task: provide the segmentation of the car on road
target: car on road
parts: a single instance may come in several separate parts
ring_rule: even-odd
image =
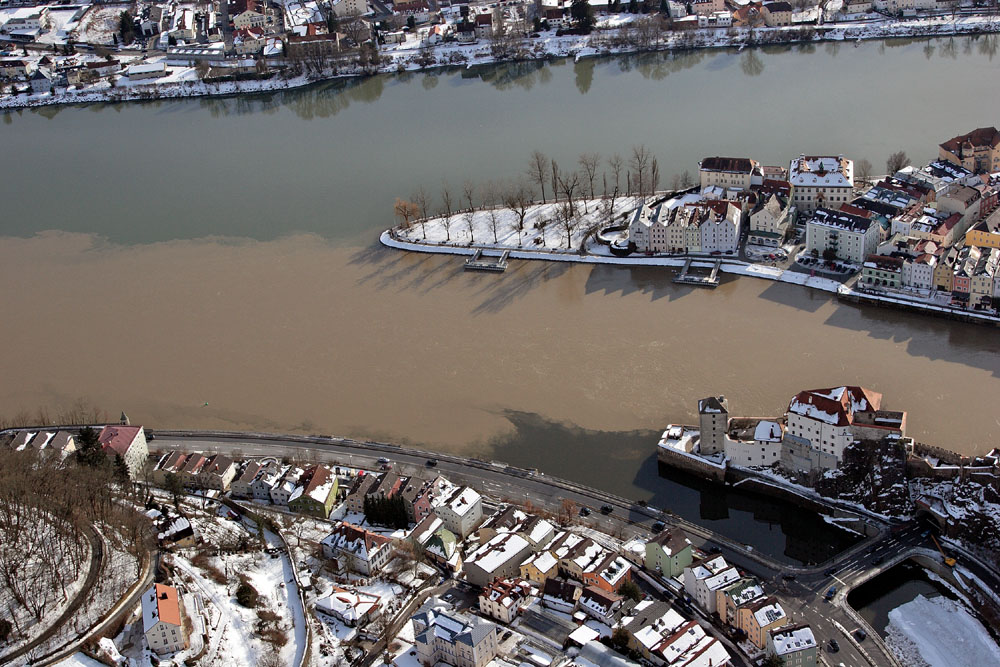
[[[654,533],[658,533],[662,532],[665,528],[665,523],[658,521],[653,524],[651,528]]]
[[[828,568],[828,569],[824,571],[824,577],[829,577],[833,575],[837,569],[833,568]]]
[[[858,627],[853,633],[855,637],[858,641],[863,641],[866,639],[867,635],[866,631]]]
[[[437,459],[428,459],[426,462],[426,466],[429,467],[435,467],[439,464]]]
[[[824,598],[828,601],[832,600],[836,593],[837,589],[835,586],[831,586],[825,593]]]
[[[884,558],[881,556],[877,556],[877,557],[873,559],[872,564],[875,565],[879,565],[883,562]]]
[[[377,462],[381,465],[385,465],[389,463],[389,459],[388,459],[384,457],[380,457]]]
[[[834,639],[830,639],[828,643],[827,648],[828,652],[832,653],[836,653],[840,651],[839,643]]]
[[[613,512],[613,508],[614,507],[609,504],[604,504],[606,505],[602,505],[601,510],[602,514],[609,515]]]
[[[713,545],[708,548],[708,553],[711,554],[720,554],[721,552],[721,548],[715,545]]]
[[[586,506],[582,506],[579,511],[579,515],[583,517],[587,517],[591,514],[591,510],[587,507]]]

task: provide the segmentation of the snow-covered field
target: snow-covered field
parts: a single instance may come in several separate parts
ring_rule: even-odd
[[[903,663],[911,667],[975,667],[1000,664],[1000,648],[981,624],[958,603],[945,597],[927,598],[919,594],[915,599],[890,611],[887,643]]]
[[[533,250],[566,252],[578,250],[585,237],[597,228],[609,225],[610,221],[633,209],[637,203],[635,198],[619,197],[614,204],[614,210],[609,212],[610,200],[581,200],[574,202],[577,214],[568,224],[560,214],[566,202],[533,205],[527,208],[522,227],[519,215],[511,209],[499,208],[458,213],[411,224],[408,229],[398,230],[400,240],[425,244],[464,247],[515,249],[521,248]]]

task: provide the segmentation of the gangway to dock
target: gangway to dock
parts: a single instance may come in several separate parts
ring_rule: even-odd
[[[709,275],[691,273],[692,258],[687,258],[683,267],[680,272],[673,280],[675,283],[709,287],[713,288],[719,285],[719,280],[718,276],[721,266],[721,259],[715,260]]]
[[[474,270],[498,272],[503,272],[507,268],[510,251],[505,249],[499,257],[489,257],[485,256],[483,249],[477,249],[473,256],[465,260],[464,267],[467,270]]]

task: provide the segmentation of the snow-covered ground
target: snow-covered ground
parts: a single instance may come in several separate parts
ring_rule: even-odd
[[[80,20],[76,30],[75,40],[92,44],[112,45],[114,41],[113,36],[118,28],[121,12],[129,9],[130,4],[94,4]]]
[[[958,603],[945,597],[927,598],[919,594],[915,599],[890,611],[887,643],[904,664],[913,667],[924,665],[931,667],[975,667],[1000,664],[1000,648],[981,624]]]
[[[390,247],[421,252],[466,255],[471,255],[479,248],[491,250],[494,256],[502,250],[510,250],[510,258],[636,266],[682,267],[687,260],[686,256],[655,255],[651,256],[634,253],[627,257],[617,257],[611,254],[609,247],[598,243],[589,235],[591,231],[622,222],[639,202],[634,198],[621,197],[615,202],[613,214],[608,213],[609,201],[600,199],[575,201],[578,213],[577,221],[570,225],[568,240],[566,226],[561,220],[559,211],[565,203],[535,204],[528,208],[523,230],[518,231],[519,216],[510,209],[479,210],[475,214],[455,213],[449,219],[442,217],[412,223],[405,229],[397,228],[382,235],[380,241]],[[726,256],[720,268],[721,272],[796,284],[836,294],[843,285],[835,280],[760,264],[750,264]],[[710,268],[718,258],[705,255],[691,264],[695,268]],[[580,254],[579,249],[587,237],[586,254]],[[698,199],[699,195],[683,195],[682,200]]]

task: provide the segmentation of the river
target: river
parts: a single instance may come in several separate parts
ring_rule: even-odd
[[[918,163],[935,157],[937,143],[959,132],[994,123],[1000,95],[995,64],[996,38],[960,39],[643,55],[389,76],[256,97],[41,109],[4,114],[0,150],[6,161],[0,222],[1,402],[4,416],[45,406],[54,412],[78,399],[146,425],[318,432],[375,438],[528,462],[544,458],[552,471],[625,494],[643,494],[656,431],[670,421],[692,421],[697,398],[725,393],[735,415],[778,415],[797,390],[856,382],[884,393],[887,408],[910,410],[910,434],[969,454],[986,451],[1000,436],[994,401],[1000,387],[996,330],[839,303],[799,287],[730,277],[714,292],[673,285],[663,271],[518,262],[504,275],[467,275],[454,258],[410,255],[377,247],[378,231],[392,223],[392,200],[423,186],[433,195],[442,184],[509,178],[525,169],[531,150],[545,150],[567,169],[581,152],[622,153],[643,142],[657,155],[665,181],[711,154],[750,155],[766,163],[783,163],[800,153],[841,153],[878,164],[901,147]],[[572,432],[609,434],[603,450],[622,462],[613,480],[566,437],[551,442],[511,415],[524,415]],[[614,434],[637,430],[649,438],[615,439]]]

